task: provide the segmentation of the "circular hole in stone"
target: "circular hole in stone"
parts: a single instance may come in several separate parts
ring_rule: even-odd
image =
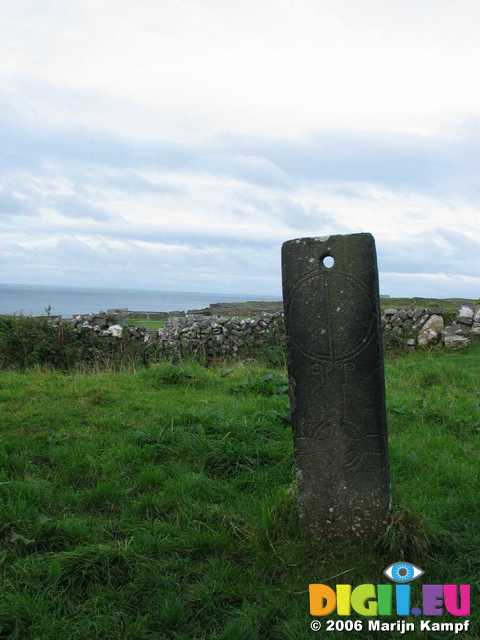
[[[322,262],[323,266],[329,269],[330,269],[334,266],[335,262],[334,258],[331,256],[325,256],[322,260]]]

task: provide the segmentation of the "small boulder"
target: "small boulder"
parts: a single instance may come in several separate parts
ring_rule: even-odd
[[[464,336],[454,334],[452,335],[444,335],[444,343],[445,347],[450,348],[462,348],[467,346],[471,343],[470,339]]]
[[[457,318],[457,322],[463,324],[468,325],[472,325],[474,320],[474,312],[472,308],[462,304],[458,312]]]
[[[477,307],[475,311],[471,333],[476,336],[480,334],[480,307]]]
[[[419,332],[417,341],[419,346],[426,346],[438,342],[440,335],[444,328],[444,322],[442,316],[434,314],[429,317],[429,318],[422,327],[421,331]]]
[[[111,325],[106,332],[109,335],[116,338],[121,338],[122,336],[123,330],[122,326],[117,324],[118,325]]]

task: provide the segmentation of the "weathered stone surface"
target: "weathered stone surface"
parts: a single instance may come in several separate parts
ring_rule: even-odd
[[[432,315],[425,323],[419,333],[417,341],[419,346],[426,346],[438,342],[440,335],[444,328],[444,324],[443,317],[439,315]]]
[[[473,320],[472,330],[471,332],[475,337],[480,335],[480,307],[475,308],[475,312]]]
[[[450,348],[462,348],[468,346],[471,342],[469,338],[464,336],[453,334],[448,334],[444,336],[444,343],[445,347]]]
[[[474,318],[474,312],[472,308],[462,304],[458,312],[457,318],[457,322],[468,325],[472,325]]]
[[[113,337],[121,338],[122,337],[123,329],[121,325],[111,325],[106,331],[105,333],[110,335]]]
[[[328,238],[304,238],[283,243],[282,265],[285,318],[287,330],[290,394],[294,435],[294,448],[298,479],[300,519],[305,530],[314,534],[336,536],[362,536],[384,530],[390,501],[387,446],[382,337],[381,333],[376,256],[374,238],[369,234],[354,234],[345,236],[335,235]],[[323,265],[324,256],[332,256],[336,262],[331,269]]]

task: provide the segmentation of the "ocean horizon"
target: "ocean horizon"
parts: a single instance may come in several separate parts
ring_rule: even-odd
[[[127,308],[133,311],[184,311],[206,307],[210,304],[221,302],[238,302],[260,300],[281,300],[281,295],[238,294],[199,292],[97,288],[93,287],[74,287],[0,283],[0,314],[44,315],[48,306],[51,306],[50,314],[68,317],[81,313],[95,313],[115,308]]]

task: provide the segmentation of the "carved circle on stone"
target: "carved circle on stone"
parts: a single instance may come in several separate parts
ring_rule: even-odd
[[[343,271],[322,269],[308,274],[298,281],[294,287],[288,303],[288,314],[289,332],[293,345],[309,358],[318,361],[343,361],[357,356],[368,344],[373,334],[377,318],[373,302],[361,280]]]
[[[328,418],[318,424],[315,429],[303,429],[296,441],[296,460],[302,460],[302,468],[306,474],[313,473],[317,476],[329,472],[327,461],[337,456],[334,451],[344,449],[342,456],[343,460],[340,465],[349,476],[367,475],[377,477],[379,472],[379,465],[371,460],[371,457],[380,458],[384,449],[384,444],[381,434],[374,432],[365,432],[364,428],[345,418],[338,419]],[[367,425],[371,424],[372,417],[368,415],[364,417]]]

